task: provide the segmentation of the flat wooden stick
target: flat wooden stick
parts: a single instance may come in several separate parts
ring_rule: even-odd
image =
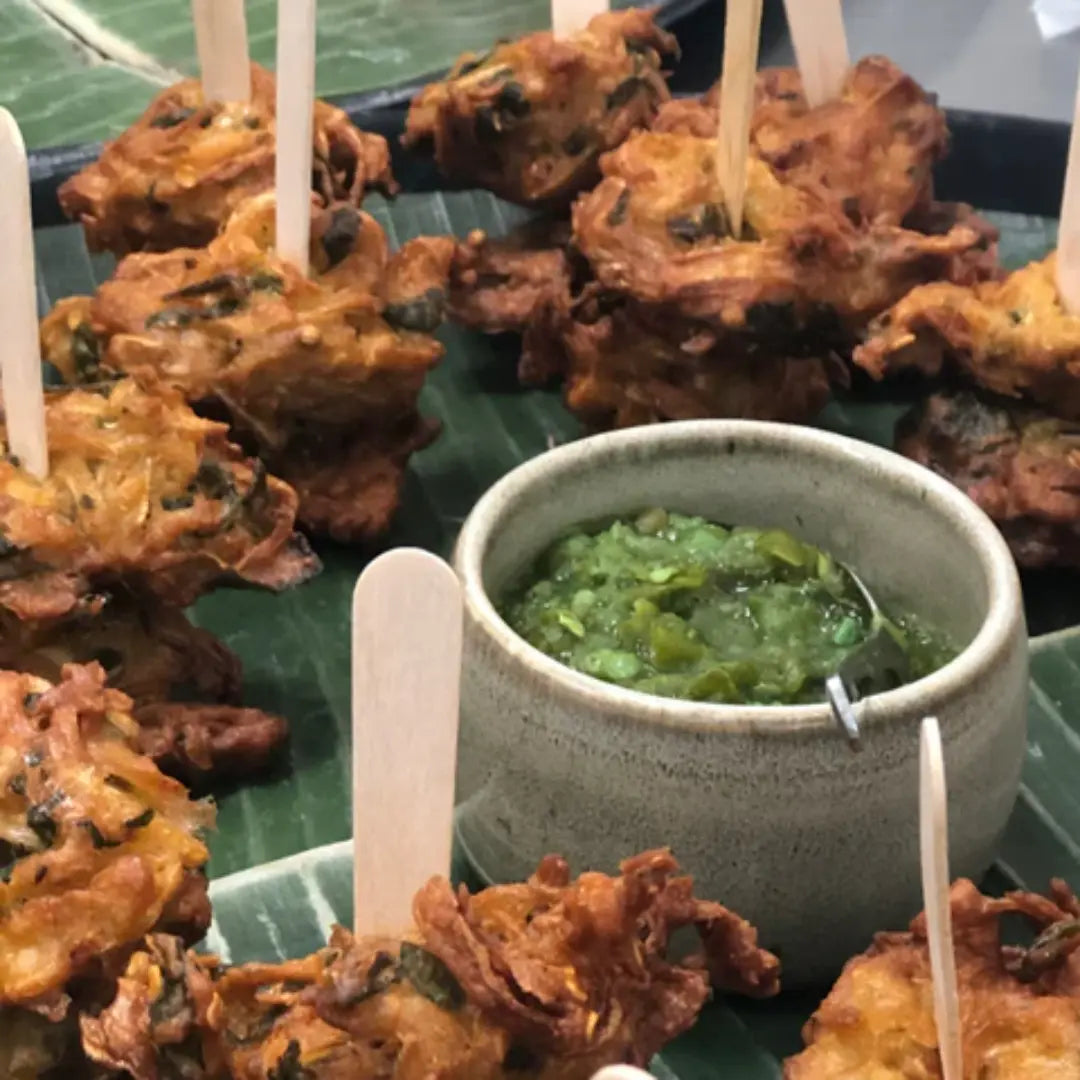
[[[608,0],[551,0],[552,33],[558,38],[566,38],[584,29],[592,18],[609,10]]]
[[[816,107],[839,96],[850,65],[850,59],[840,0],[785,0],[786,15],[805,94],[810,107]]]
[[[936,718],[928,717],[922,721],[920,741],[920,846],[923,894],[933,982],[934,1011],[944,1080],[962,1080],[962,1053],[958,990],[952,929],[947,821],[947,794],[940,729]]]
[[[3,340],[0,344],[0,373],[9,453],[18,458],[24,468],[39,479],[48,475],[48,454],[37,308],[35,263],[27,157],[20,129],[10,112],[0,107],[0,280],[0,325],[3,329]]]
[[[246,102],[250,100],[251,90],[250,65],[244,0],[192,0],[192,11],[204,101],[210,102]]]
[[[1073,315],[1080,315],[1080,80],[1078,80],[1064,186],[1061,205],[1056,262],[1056,279],[1059,293],[1064,307]]]
[[[308,272],[309,255],[315,62],[315,30],[316,0],[278,0],[276,94],[276,241],[278,253],[298,267],[303,274]]]
[[[763,0],[727,0],[717,162],[721,189],[733,237],[740,237],[742,230],[746,184],[746,165],[749,148],[749,133],[753,109]]]
[[[413,895],[432,875],[449,875],[457,743],[463,607],[459,581],[447,564],[422,550],[401,548],[378,557],[360,576],[353,597],[352,655],[353,805],[355,934],[397,934],[409,923]]]

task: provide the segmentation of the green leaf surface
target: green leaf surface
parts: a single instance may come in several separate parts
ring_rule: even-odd
[[[4,43],[4,58],[0,68],[0,101],[15,113],[28,146],[54,145],[110,137],[120,132],[140,114],[154,93],[179,73],[194,73],[197,68],[189,2],[184,0],[4,0],[0,7],[0,38]],[[513,37],[550,25],[550,0],[320,0],[317,27],[317,92],[321,95],[344,94],[400,84],[446,68],[464,51],[483,49],[500,37]],[[255,61],[274,67],[276,0],[248,0],[249,50]],[[633,0],[615,0],[613,7],[628,7]]]
[[[147,76],[88,52],[25,0],[5,0],[0,5],[0,37],[4,56],[0,66],[0,103],[13,112],[28,147],[73,142],[104,137],[132,120],[145,105],[154,88]]]

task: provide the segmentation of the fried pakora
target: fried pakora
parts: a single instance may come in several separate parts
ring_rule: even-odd
[[[300,491],[299,522],[309,530],[343,540],[365,540],[384,530],[397,504],[405,466],[411,452],[429,443],[439,429],[419,415],[416,404],[426,374],[444,352],[431,333],[440,323],[454,241],[447,238],[416,238],[391,256],[385,234],[373,218],[347,205],[337,205],[314,215],[311,276],[304,276],[274,252],[274,196],[262,196],[243,205],[207,249],[129,255],[95,296],[62,300],[42,324],[43,353],[69,383],[101,378],[101,373],[128,373],[147,389],[176,388],[202,414],[229,419],[234,437],[259,455],[270,470]]]
[[[957,224],[941,235],[929,235],[889,225],[856,226],[809,190],[782,182],[768,164],[749,158],[744,233],[732,238],[723,207],[716,167],[715,139],[649,132],[636,135],[603,159],[604,181],[574,205],[573,240],[603,287],[629,293],[638,301],[669,306],[675,315],[703,322],[722,331],[752,331],[750,311],[770,311],[801,336],[803,323],[829,315],[853,333],[919,283],[929,280],[973,281],[985,271],[987,236],[968,224]]]
[[[964,1080],[1067,1080],[1080,1077],[1080,933],[1080,904],[1064,882],[1054,881],[1050,896],[1013,892],[998,900],[981,895],[972,883],[961,879],[952,886],[951,904],[959,990]],[[784,1080],[938,1080],[942,1075],[934,1017],[931,972],[924,917],[917,918],[908,933],[880,933],[867,953],[850,961],[824,1003],[803,1030],[808,1049],[785,1063]],[[1000,923],[1005,915],[1020,915],[1039,935],[1029,948],[1003,946]]]
[[[932,376],[955,371],[989,392],[1033,402],[1065,420],[1080,420],[1080,317],[1070,314],[1061,302],[1055,279],[1055,254],[1014,272],[1001,281],[986,282],[966,288],[944,282],[917,287],[872,323],[867,339],[854,353],[854,361],[877,379],[908,369]]]
[[[1040,410],[1005,399],[987,399],[968,391],[932,394],[898,424],[896,446],[900,452],[939,473],[960,488],[992,518],[1005,537],[1018,563],[1026,567],[1080,566],[1080,425],[1057,419]]]
[[[68,662],[99,661],[108,671],[111,684],[135,697],[143,747],[164,765],[185,775],[255,769],[266,763],[287,736],[282,719],[239,708],[240,661],[206,631],[192,627],[181,610],[215,585],[234,583],[279,590],[306,580],[318,569],[318,560],[294,529],[296,494],[228,442],[225,425],[197,417],[176,393],[148,394],[129,378],[101,382],[96,390],[77,388],[50,391],[45,400],[51,471],[43,481],[28,474],[10,457],[0,458],[0,554],[4,567],[0,589],[0,663],[53,680]]]
[[[758,997],[772,997],[779,989],[779,961],[758,945],[755,929],[720,904],[698,900],[669,853],[660,849],[626,860],[616,878],[593,872],[572,881],[564,860],[549,856],[525,884],[495,886],[473,895],[436,877],[414,897],[414,926],[401,938],[358,939],[337,927],[327,947],[304,959],[227,968],[211,957],[185,953],[181,941],[158,932],[149,935],[112,982],[110,996],[79,1017],[78,1046],[81,1060],[143,1080],[178,1075],[190,1080],[347,1080],[357,1076],[375,1080],[496,1080],[526,1071],[545,1080],[589,1080],[598,1067],[617,1062],[643,1063],[694,1023],[712,989]],[[702,952],[676,961],[668,957],[671,935],[683,926],[697,929]],[[23,1042],[33,1049],[42,1032],[28,1018]]]
[[[261,1080],[283,1075],[285,1067],[302,1068],[312,1080],[336,1080],[350,1076],[412,1080],[438,1075],[445,1080],[495,1080],[523,1069],[547,1080],[587,1080],[598,1067],[615,1062],[646,1063],[659,1049],[694,1023],[712,988],[763,997],[777,993],[779,968],[776,958],[758,947],[754,928],[720,905],[697,900],[669,853],[655,850],[624,862],[618,878],[592,872],[572,882],[565,861],[548,857],[528,883],[492,887],[472,896],[439,878],[428,883],[414,898],[415,929],[403,939],[357,939],[338,928],[324,953],[278,967],[255,965],[220,973],[214,984],[223,1001],[224,1031],[233,1076]],[[675,963],[667,957],[671,932],[686,925],[698,929],[704,953]]]
[[[770,68],[758,72],[750,134],[752,154],[769,165],[783,183],[805,188],[822,200],[834,202],[855,224],[902,225],[911,213],[927,208],[932,200],[932,167],[945,154],[948,143],[947,121],[933,98],[886,57],[870,55],[851,67],[837,98],[814,108],[808,107],[797,68]],[[653,131],[715,137],[718,121],[719,83],[702,100],[684,99],[664,104],[653,125]]]
[[[676,39],[656,26],[651,11],[630,9],[596,15],[584,30],[563,41],[545,30],[496,46],[485,55],[468,54],[459,60],[446,80],[426,86],[410,105],[404,141],[407,146],[431,145],[442,174],[457,184],[487,188],[505,199],[527,205],[565,203],[596,182],[599,155],[619,145],[634,130],[647,126],[669,94],[662,70],[665,56],[678,56]]]
[[[90,250],[107,250],[119,255],[134,251],[165,251],[178,247],[198,247],[209,243],[244,200],[273,189],[276,151],[275,76],[257,65],[252,65],[250,102],[242,103],[205,102],[199,80],[187,79],[160,93],[131,128],[105,147],[98,160],[61,185],[57,196],[66,214],[82,223]],[[344,200],[358,206],[366,189],[377,188],[390,193],[397,189],[390,171],[389,147],[381,136],[356,130],[343,111],[319,100],[314,107],[313,189],[325,205]]]
[[[827,400],[831,381],[846,381],[846,369],[834,359],[847,356],[870,318],[929,276],[965,281],[983,278],[993,263],[995,237],[961,207],[939,206],[923,211],[928,229],[921,233],[891,225],[855,225],[832,201],[782,181],[767,163],[749,160],[745,234],[731,237],[716,176],[715,140],[688,134],[636,133],[601,160],[605,180],[575,203],[569,243],[555,226],[533,226],[499,243],[476,233],[459,246],[451,273],[450,310],[461,323],[487,331],[515,330],[524,333],[521,375],[530,380],[565,377],[568,405],[594,427],[716,416],[802,421],[810,420]]]
[[[723,417],[802,423],[810,421],[830,399],[832,381],[845,381],[844,366],[829,355],[825,334],[817,338],[822,356],[800,356],[748,349],[740,353],[705,328],[683,330],[684,338],[677,338],[678,326],[667,326],[662,316],[630,302],[586,316],[588,304],[578,304],[576,316],[564,324],[561,342],[565,355],[566,398],[569,408],[594,430],[658,422]]]
[[[138,730],[130,715],[130,698],[107,687],[100,666],[68,665],[56,686],[30,675],[0,671],[0,1011],[11,1006],[29,1007],[58,1021],[68,1010],[67,986],[75,976],[96,972],[153,928],[160,927],[195,942],[210,924],[203,869],[209,855],[198,833],[214,823],[212,806],[191,801],[186,790],[131,747]]]
[[[74,614],[97,602],[97,592],[121,584],[132,592],[149,594],[175,607],[184,607],[217,583],[237,582],[278,590],[308,579],[318,568],[317,560],[293,529],[296,494],[228,441],[225,425],[197,417],[175,393],[147,394],[131,378],[103,383],[98,390],[76,388],[52,390],[45,398],[50,474],[38,481],[9,456],[0,458],[0,528],[5,572],[0,587],[0,607],[22,619],[47,619]]]

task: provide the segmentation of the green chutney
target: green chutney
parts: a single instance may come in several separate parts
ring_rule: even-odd
[[[654,509],[595,532],[578,531],[556,542],[539,560],[530,579],[506,599],[501,612],[510,626],[532,645],[575,670],[633,690],[694,701],[769,705],[824,702],[824,681],[865,639],[871,628],[871,615],[854,581],[828,554],[784,531],[722,526],[702,519]],[[891,631],[909,655],[912,681],[939,669],[958,652],[945,634],[907,612],[887,612]]]

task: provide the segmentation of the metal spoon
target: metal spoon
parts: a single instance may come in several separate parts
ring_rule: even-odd
[[[861,578],[846,564],[840,566],[856,586],[871,616],[870,632],[861,645],[843,660],[835,673],[826,679],[826,693],[835,718],[853,750],[861,750],[860,730],[853,706],[854,701],[901,686],[910,679],[910,663],[908,655],[895,636],[896,631]]]

